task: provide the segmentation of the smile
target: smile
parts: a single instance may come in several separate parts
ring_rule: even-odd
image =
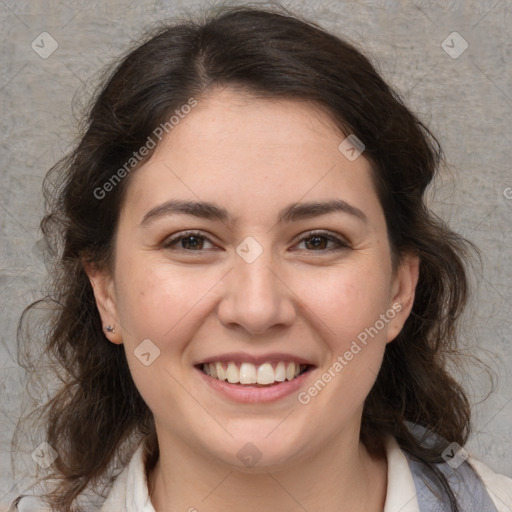
[[[223,362],[216,362],[204,363],[200,367],[203,373],[211,377],[220,381],[226,381],[232,384],[266,386],[271,386],[286,381],[291,381],[308,370],[309,365],[292,362],[278,361],[280,362],[268,362],[258,365],[247,362],[238,363],[232,362],[227,363]]]

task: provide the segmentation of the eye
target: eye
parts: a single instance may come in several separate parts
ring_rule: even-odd
[[[328,252],[346,249],[351,247],[348,242],[329,233],[325,232],[320,232],[310,232],[301,238],[297,246],[304,244],[304,246],[308,252]]]
[[[162,246],[164,249],[190,251],[194,251],[198,252],[204,249],[210,249],[214,247],[211,241],[204,235],[198,232],[187,232],[172,237],[164,241]],[[207,247],[209,243],[210,247]]]

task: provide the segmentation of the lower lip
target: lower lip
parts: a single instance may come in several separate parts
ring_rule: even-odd
[[[260,403],[273,402],[298,391],[308,377],[312,370],[311,368],[291,381],[285,381],[266,387],[261,387],[249,385],[232,384],[226,381],[222,381],[207,375],[201,369],[195,368],[199,373],[206,383],[219,393],[234,401],[242,403]]]

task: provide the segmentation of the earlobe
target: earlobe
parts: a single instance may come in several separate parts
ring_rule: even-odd
[[[110,273],[105,270],[99,270],[88,262],[82,264],[91,284],[95,298],[96,303],[102,322],[104,334],[110,341],[117,344],[122,344],[122,339],[119,324],[117,309],[117,301],[113,279]]]
[[[415,254],[409,253],[403,255],[394,279],[392,297],[392,303],[393,308],[397,313],[388,326],[388,334],[387,341],[390,342],[399,334],[411,312],[414,302],[415,292],[419,277],[419,257]],[[397,307],[398,303],[401,307]]]

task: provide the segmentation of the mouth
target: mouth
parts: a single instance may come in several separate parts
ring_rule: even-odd
[[[244,387],[270,387],[278,385],[285,382],[293,381],[312,369],[313,365],[300,363],[292,361],[270,361],[259,364],[254,364],[250,362],[237,362],[213,361],[195,365],[201,372],[213,379]]]

